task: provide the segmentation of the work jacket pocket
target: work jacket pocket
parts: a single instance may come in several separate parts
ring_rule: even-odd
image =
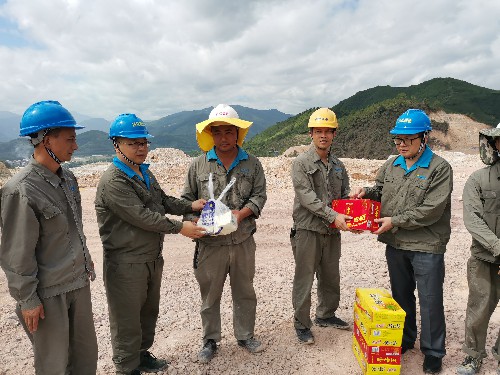
[[[208,173],[198,174],[198,189],[199,193],[198,197],[201,198],[206,199],[210,199],[209,188],[208,190],[209,180],[209,175]]]
[[[409,202],[412,206],[416,206],[421,204],[423,201],[425,197],[425,195],[429,187],[430,181],[426,180],[421,180],[417,178],[418,179],[414,179],[409,182],[413,187],[412,189],[410,186],[410,193],[408,197],[409,201]]]
[[[492,212],[494,213],[499,212],[500,207],[499,196],[496,191],[492,190],[483,190],[482,192],[482,196],[484,203],[484,211],[487,212]]]
[[[60,208],[55,205],[50,204],[43,207],[41,211],[43,217],[40,221],[41,231],[45,237],[47,235],[50,233],[64,232],[68,232],[68,224],[66,216],[63,213]]]
[[[253,188],[253,180],[252,176],[248,174],[238,173],[237,172],[236,179],[236,183],[234,187],[233,185],[233,188],[237,187],[237,193],[243,200],[247,200],[251,196]]]
[[[500,213],[500,192],[493,190],[482,190],[482,197],[484,209],[484,219],[490,230],[493,231],[500,239],[500,219],[499,221]]]
[[[324,182],[320,181],[322,180],[321,175],[321,171],[317,168],[313,168],[306,171],[307,176],[311,184],[314,189],[314,191],[317,191],[317,188],[323,188]]]
[[[343,176],[342,169],[340,168],[335,168],[335,170],[331,172],[330,171],[329,182],[329,190],[330,198],[333,199],[337,199],[341,197],[342,193]]]

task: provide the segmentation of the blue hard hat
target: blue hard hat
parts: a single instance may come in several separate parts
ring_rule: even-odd
[[[132,139],[137,138],[149,138],[154,137],[149,134],[144,122],[134,114],[121,114],[115,118],[115,120],[110,124],[109,138],[117,137],[130,138]]]
[[[409,109],[401,115],[396,121],[396,125],[390,132],[390,134],[400,135],[405,134],[411,135],[432,130],[431,123],[430,119],[425,112],[419,109]]]
[[[65,127],[80,129],[85,127],[78,125],[73,117],[68,110],[63,107],[58,101],[42,101],[31,105],[23,114],[20,124],[20,136],[26,136],[37,133],[42,130],[47,129]]]

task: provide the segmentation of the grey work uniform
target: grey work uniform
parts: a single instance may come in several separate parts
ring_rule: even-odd
[[[1,265],[6,274],[10,293],[17,303],[19,317],[33,345],[35,370],[39,374],[95,374],[97,365],[97,342],[93,320],[89,281],[89,272],[93,272],[92,260],[86,245],[86,240],[83,233],[81,199],[77,182],[73,174],[68,170],[61,168],[55,174],[32,158],[27,166],[8,181],[2,189],[1,198],[1,221],[2,236],[0,248],[0,259]],[[35,308],[43,304],[45,319],[39,319],[37,330],[31,335],[27,329],[21,311]]]
[[[162,251],[165,233],[179,233],[182,228],[182,222],[168,219],[164,214],[182,215],[191,211],[191,203],[165,194],[146,163],[141,165],[142,178],[116,158],[100,179],[96,193],[95,206],[100,235],[104,251],[104,282],[107,296],[113,356],[117,374],[128,374],[140,365],[140,353],[149,349],[153,344],[159,308],[160,293],[163,265]]]
[[[210,196],[208,190],[209,173],[213,174],[214,193],[217,198],[232,177],[236,177],[236,182],[221,201],[232,210],[240,210],[247,207],[254,213],[241,221],[236,231],[227,235],[202,237],[197,242],[194,258],[194,273],[199,285],[202,301],[201,312],[204,344],[209,338],[220,342],[221,334],[220,302],[226,275],[230,275],[233,306],[233,322],[234,334],[237,340],[245,340],[253,337],[254,333],[257,300],[253,285],[255,270],[255,242],[253,236],[256,230],[255,219],[259,217],[266,201],[266,182],[262,167],[258,159],[246,153],[240,147],[236,159],[227,171],[218,158],[214,149],[196,158],[190,165],[182,197],[191,201],[203,198],[208,200]]]
[[[415,288],[418,287],[421,321],[420,348],[424,354],[441,358],[446,354],[445,345],[446,329],[443,302],[443,286],[445,273],[444,256],[451,231],[451,195],[453,187],[452,169],[448,162],[434,153],[427,145],[423,153],[411,168],[407,169],[405,159],[401,156],[389,159],[381,168],[376,178],[376,186],[365,189],[367,198],[381,201],[381,217],[391,217],[394,228],[378,236],[378,240],[387,245],[386,255],[393,297],[406,312],[405,324],[403,334],[403,346],[412,348],[417,337]]]
[[[500,161],[495,164],[474,172],[469,178],[464,186],[463,197],[464,224],[472,236],[471,255],[467,265],[467,275],[469,291],[465,325],[465,341],[462,349],[469,355],[476,358],[482,358],[486,357],[485,345],[489,321],[500,299],[500,277],[498,273],[500,262]],[[500,337],[500,331],[496,343],[492,351],[495,358],[500,361],[499,347]]]
[[[330,224],[334,222],[337,214],[331,207],[332,199],[346,199],[350,191],[349,184],[349,178],[343,163],[330,152],[327,166],[322,162],[313,145],[307,151],[300,155],[293,161],[291,174],[295,193],[293,209],[293,228],[291,234],[291,242],[295,263],[295,273],[293,283],[292,300],[294,311],[294,326],[298,329],[310,328],[312,324],[310,315],[311,301],[311,292],[315,273],[318,280],[317,286],[318,302],[316,313],[317,318],[325,319],[333,317],[339,305],[340,299],[340,277],[339,264],[341,253],[341,235],[338,229],[330,228]]]

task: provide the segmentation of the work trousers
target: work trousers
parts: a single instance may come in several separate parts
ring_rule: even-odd
[[[291,242],[295,263],[295,273],[293,283],[292,300],[294,311],[294,325],[296,329],[312,328],[312,321],[310,316],[311,302],[311,292],[315,274],[317,278],[317,288],[318,304],[316,310],[316,317],[326,319],[334,316],[340,301],[340,277],[339,264],[341,253],[341,236],[339,232],[329,235],[306,230],[298,229],[291,232]]]
[[[237,340],[246,340],[253,337],[255,324],[257,300],[253,284],[253,280],[255,273],[255,254],[256,246],[253,236],[251,236],[241,243],[228,246],[208,246],[204,243],[198,242],[195,252],[194,265],[194,273],[200,289],[201,297],[201,315],[203,330],[203,343],[212,338],[217,342],[221,340],[221,326],[220,303],[226,276],[229,275],[233,305],[233,325],[234,335]]]
[[[140,354],[148,349],[153,345],[157,319],[159,311],[160,291],[164,261],[162,257],[154,261],[143,263],[115,263],[105,258],[104,265],[104,283],[107,295],[113,359],[116,369],[116,374],[129,374],[140,365]]]
[[[445,274],[444,254],[435,254],[416,251],[402,250],[387,246],[386,255],[393,297],[406,313],[403,335],[403,346],[413,347],[417,337],[415,288],[418,288],[421,321],[420,348],[424,355],[431,355],[441,358],[446,354],[445,346],[446,328],[443,301],[443,286]]]
[[[475,358],[482,358],[486,357],[486,353],[485,346],[489,321],[500,299],[500,275],[498,275],[499,265],[483,261],[471,256],[468,261],[467,268],[467,275],[469,290],[469,294],[466,313],[465,330],[465,339],[463,347],[464,352]],[[500,356],[498,352],[500,339],[500,331],[497,336],[496,345],[492,348],[493,356],[500,361]]]
[[[16,312],[33,346],[35,371],[37,375],[63,375],[67,374],[76,375],[95,375],[97,367],[98,349],[93,317],[91,300],[90,285],[86,285],[85,287],[42,300],[45,318],[39,320],[38,329],[32,335],[27,329],[21,311],[18,305]]]

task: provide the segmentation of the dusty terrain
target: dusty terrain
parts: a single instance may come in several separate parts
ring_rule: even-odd
[[[207,365],[197,364],[196,356],[201,344],[201,321],[199,315],[199,292],[192,270],[193,242],[179,235],[167,235],[164,254],[165,265],[161,305],[156,340],[152,350],[156,356],[168,358],[171,363],[165,374],[357,374],[362,373],[351,351],[352,331],[341,331],[328,328],[312,327],[317,343],[311,346],[301,346],[296,340],[292,322],[291,292],[294,264],[289,242],[293,193],[289,176],[291,158],[281,156],[277,158],[262,158],[268,182],[268,201],[261,217],[258,221],[255,287],[258,297],[256,336],[266,344],[266,351],[257,355],[252,355],[238,347],[232,333],[232,314],[229,281],[226,282],[222,303],[223,338],[217,356]],[[465,311],[468,292],[466,276],[466,261],[469,255],[470,236],[462,223],[461,193],[465,181],[472,171],[482,167],[479,157],[458,152],[438,152],[451,163],[454,170],[454,184],[452,215],[452,235],[446,255],[445,308],[447,323],[447,355],[444,359],[444,374],[453,374],[463,355],[460,349],[463,341]],[[377,242],[374,235],[344,233],[342,239],[341,277],[342,293],[338,315],[353,324],[352,307],[356,287],[389,287],[389,283],[383,245]],[[97,270],[97,279],[92,285],[93,311],[99,346],[98,374],[113,374],[106,301],[102,279],[102,249],[98,234],[93,205],[96,182],[105,165],[93,165],[74,169],[80,181],[83,201],[85,231]],[[33,374],[31,347],[14,314],[14,300],[9,296],[4,272],[0,276],[0,374]],[[158,150],[151,152],[152,169],[168,194],[179,196],[186,170],[191,159],[180,152],[172,150]],[[343,159],[351,176],[351,186],[364,186],[371,184],[376,171],[383,161]],[[420,374],[423,358],[417,346],[403,356],[402,374]],[[500,324],[500,313],[496,312],[491,320],[487,346],[489,351]],[[497,364],[490,355],[485,361],[482,374],[493,374]],[[317,296],[313,290],[313,306]]]

